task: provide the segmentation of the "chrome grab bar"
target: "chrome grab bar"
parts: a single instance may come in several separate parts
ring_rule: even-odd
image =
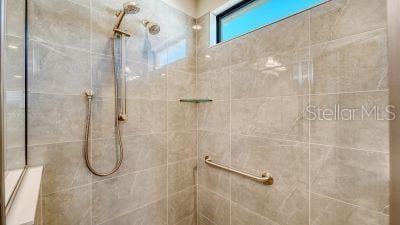
[[[237,174],[250,179],[261,183],[265,185],[271,185],[274,183],[274,179],[267,173],[263,173],[261,176],[261,177],[254,175],[242,172],[238,170],[216,163],[215,163],[211,160],[210,156],[205,156],[205,163],[211,166],[227,171]]]

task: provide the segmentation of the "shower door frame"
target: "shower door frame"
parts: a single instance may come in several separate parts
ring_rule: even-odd
[[[398,61],[400,58],[400,19],[398,15],[400,12],[400,0],[388,0],[387,4],[388,20],[388,45],[389,67],[389,90],[390,94],[389,101],[390,105],[395,106],[396,120],[391,121],[390,126],[390,169],[391,173],[390,196],[390,225],[396,225],[400,224],[400,150],[400,65]]]
[[[28,166],[28,155],[27,151],[28,131],[28,116],[27,112],[28,108],[28,85],[27,81],[28,69],[28,1],[24,0],[25,8],[24,14],[25,18],[24,25],[24,62],[25,66],[24,70],[25,84],[25,136],[25,165],[22,172],[10,198],[6,203],[5,194],[5,183],[6,161],[6,138],[5,134],[6,130],[5,123],[5,79],[6,81],[4,69],[5,65],[6,37],[6,20],[7,14],[6,10],[7,6],[7,0],[0,0],[0,225],[6,225],[6,220],[7,212],[10,208],[15,198]]]
[[[4,92],[4,59],[5,23],[5,0],[0,0],[0,186],[0,225],[6,225],[5,214],[6,203],[5,202],[5,154],[4,131]]]

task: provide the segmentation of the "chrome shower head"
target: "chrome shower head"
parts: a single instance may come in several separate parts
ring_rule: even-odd
[[[123,9],[125,14],[135,14],[140,12],[140,8],[138,4],[132,1],[128,2],[127,2],[123,4]]]
[[[132,1],[131,1],[123,4],[123,8],[122,10],[118,10],[116,14],[117,15],[117,19],[114,26],[114,31],[115,31],[128,35],[128,34],[120,30],[120,27],[124,17],[128,14],[135,14],[139,12],[140,10],[140,8],[138,4]]]
[[[143,23],[144,26],[148,29],[149,33],[153,35],[157,35],[161,30],[160,26],[156,23],[146,20],[144,20]]]

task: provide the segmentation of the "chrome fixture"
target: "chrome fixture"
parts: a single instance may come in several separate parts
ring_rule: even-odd
[[[85,142],[84,149],[85,161],[88,168],[92,173],[98,176],[107,176],[112,174],[119,170],[120,166],[122,165],[123,159],[123,153],[124,153],[122,145],[122,141],[121,137],[120,132],[119,122],[116,122],[116,126],[117,134],[119,149],[119,157],[115,166],[112,170],[112,171],[105,173],[101,173],[97,171],[94,167],[91,162],[90,146],[89,144],[91,120],[92,108],[92,101],[94,97],[94,94],[92,90],[87,90],[86,89],[85,94],[87,96],[88,104],[87,110],[86,127]]]
[[[142,23],[148,30],[150,34],[155,35],[157,35],[161,30],[160,26],[156,23],[152,22],[148,20],[143,20]]]
[[[130,37],[132,35],[121,28],[125,15],[138,13],[140,9],[139,5],[132,1],[123,4],[123,9],[117,11],[116,14],[117,18],[113,28],[114,32],[114,46],[113,50],[114,60],[114,68],[115,112],[116,112],[115,119],[115,128],[119,151],[118,158],[114,168],[110,172],[102,173],[97,171],[92,164],[90,150],[91,150],[89,141],[90,137],[91,118],[92,110],[92,103],[94,96],[93,91],[89,90],[85,92],[88,102],[86,125],[85,144],[84,149],[86,165],[92,173],[98,176],[108,176],[118,171],[122,164],[124,155],[123,145],[121,135],[120,122],[128,120],[126,105],[126,65],[126,37]]]
[[[223,170],[237,174],[250,179],[261,183],[265,185],[271,185],[274,183],[274,179],[268,173],[264,173],[259,177],[251,174],[245,173],[235,169],[218,164],[213,162],[209,156],[206,156],[205,159],[205,163],[209,165]]]
[[[120,34],[128,36],[128,37],[132,35],[126,31],[120,29],[122,22],[126,14],[136,14],[140,12],[140,8],[138,4],[132,1],[131,2],[127,2],[123,4],[123,9],[116,12],[117,19],[114,26],[114,32],[120,33]]]
[[[126,37],[132,36],[129,32],[122,28],[125,15],[138,13],[140,9],[139,5],[132,1],[123,4],[123,9],[117,11],[116,14],[117,18],[113,28],[114,34],[114,44],[113,53],[114,63],[115,107],[115,129],[117,141],[117,148],[119,148],[119,153],[117,161],[114,168],[110,172],[104,173],[98,172],[94,167],[91,162],[90,145],[89,141],[90,137],[91,120],[92,108],[92,103],[94,96],[93,91],[89,90],[85,92],[88,102],[86,125],[85,144],[84,149],[86,165],[92,173],[98,176],[108,176],[118,171],[122,164],[124,155],[123,145],[121,135],[120,123],[128,120],[128,117],[126,103],[126,74],[127,70],[126,61]],[[141,23],[148,29],[150,33],[154,35],[160,33],[160,28],[158,24],[146,20]]]

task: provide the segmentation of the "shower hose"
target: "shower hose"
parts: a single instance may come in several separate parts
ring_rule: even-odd
[[[97,171],[92,164],[90,156],[91,155],[90,146],[90,128],[92,113],[92,105],[93,97],[94,93],[90,90],[86,91],[86,95],[88,100],[87,108],[86,127],[85,142],[84,151],[86,164],[90,171],[94,174],[98,176],[103,177],[111,175],[118,171],[121,166],[124,159],[124,149],[122,143],[120,123],[119,113],[118,115],[119,108],[118,101],[119,91],[119,87],[118,80],[119,68],[114,61],[114,69],[115,77],[114,75],[115,105],[115,129],[117,134],[117,138],[118,146],[116,146],[119,150],[119,154],[116,162],[114,167],[111,171],[106,173],[102,173]],[[118,38],[114,38],[114,47],[113,51],[115,61],[120,57],[116,57],[116,48],[115,50],[117,44]]]
[[[86,164],[89,170],[94,174],[98,176],[108,176],[113,174],[117,171],[118,171],[122,164],[124,156],[123,153],[124,153],[120,129],[120,121],[118,117],[119,116],[115,116],[115,127],[117,134],[117,138],[119,149],[119,156],[116,163],[114,168],[109,172],[103,173],[97,171],[92,164],[91,160],[90,141],[89,142],[90,134],[91,122],[92,108],[93,92],[91,91],[86,91],[86,95],[88,100],[87,108],[86,129],[85,139],[84,152]],[[118,91],[117,85],[116,83],[116,95]],[[118,105],[117,102],[117,98],[116,100],[116,109]]]

